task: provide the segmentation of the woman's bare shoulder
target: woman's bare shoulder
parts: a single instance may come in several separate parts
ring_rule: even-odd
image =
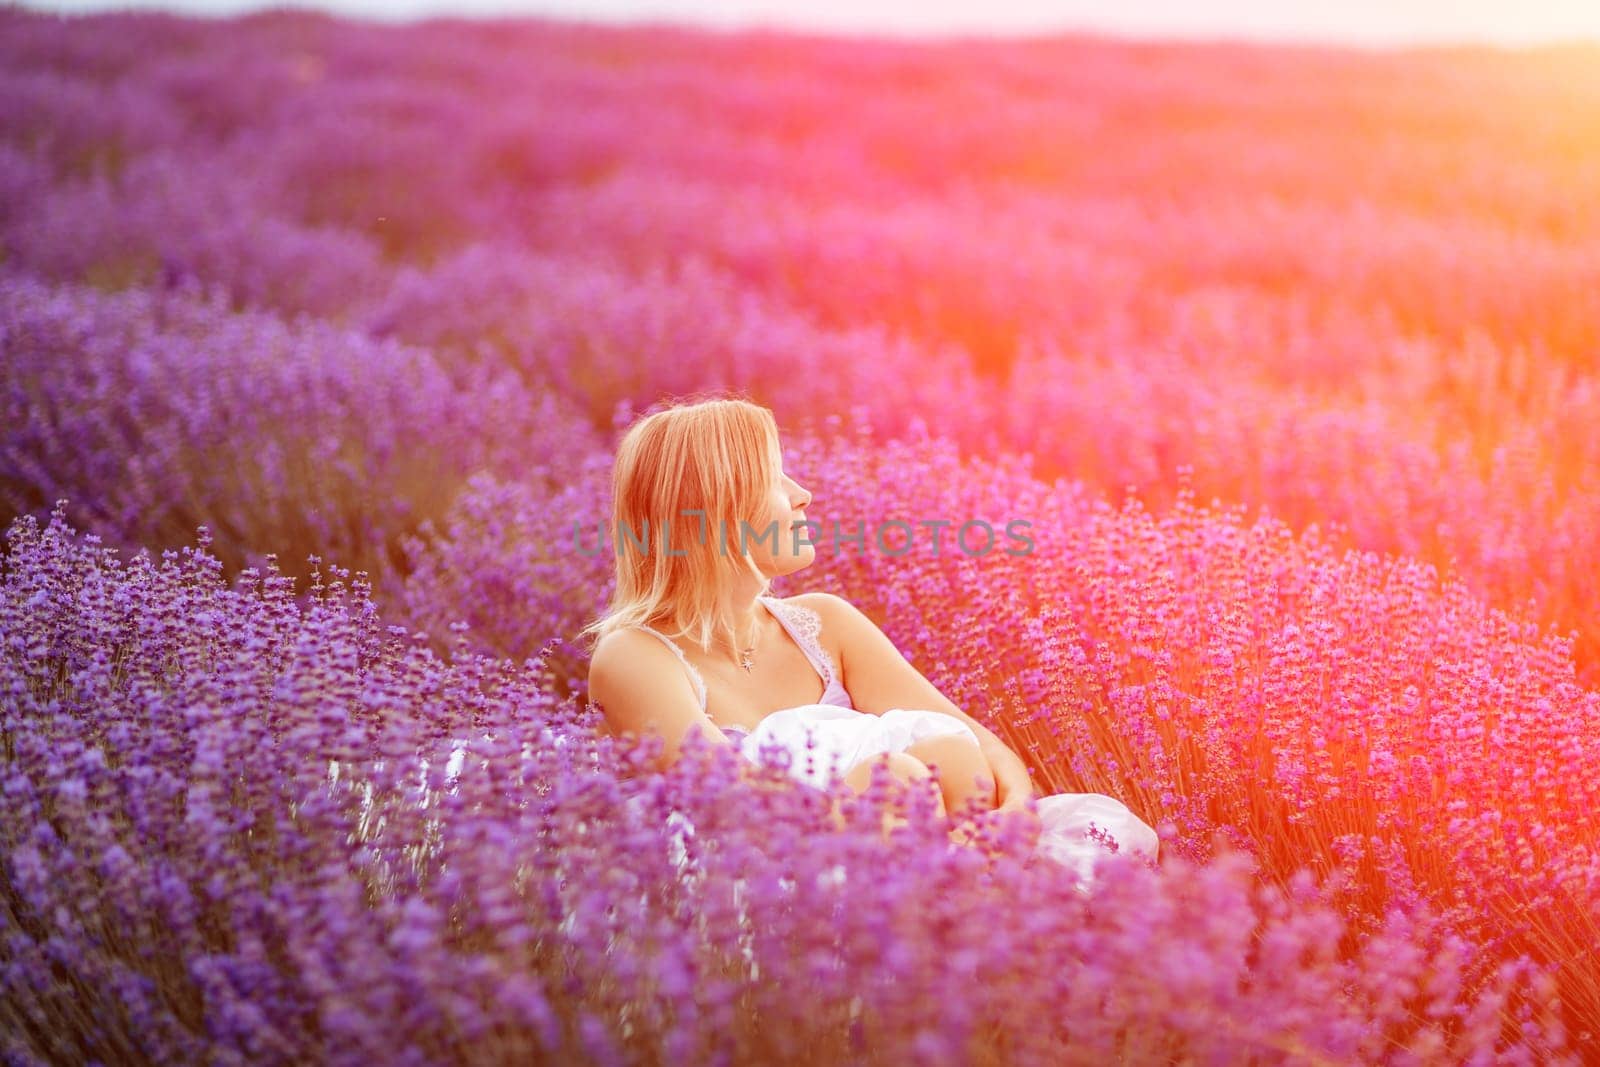
[[[682,669],[672,651],[658,638],[640,629],[628,627],[607,632],[596,643],[589,657],[588,674],[591,693],[597,686],[603,691],[638,688],[639,683],[658,684],[674,673],[681,673]]]
[[[600,708],[610,734],[620,738],[658,733],[664,744],[656,766],[661,770],[674,764],[689,733],[697,729],[712,736],[714,743],[731,744],[706,714],[694,684],[671,647],[647,631],[635,629],[620,629],[604,635],[596,644],[589,662],[589,699]]]
[[[826,650],[832,654],[837,662],[842,659],[846,648],[851,644],[850,635],[858,631],[861,619],[865,618],[862,612],[844,598],[830,592],[810,592],[795,595],[784,599],[784,603],[811,609],[817,615],[820,626],[820,638]]]
[[[825,625],[831,619],[837,620],[861,613],[849,601],[833,593],[818,591],[798,594],[782,599],[783,603],[791,604],[810,608],[818,613]]]
[[[603,634],[596,642],[590,654],[590,666],[592,671],[596,663],[609,662],[630,648],[643,646],[640,638],[648,637],[642,631],[629,627],[623,627]]]

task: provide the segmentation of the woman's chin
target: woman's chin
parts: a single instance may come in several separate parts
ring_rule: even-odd
[[[783,561],[783,574],[790,574],[808,567],[815,561],[816,551],[814,547],[809,545],[803,545],[799,550],[798,554]]]

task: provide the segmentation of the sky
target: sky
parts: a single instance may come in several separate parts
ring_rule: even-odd
[[[253,0],[27,0],[25,8],[71,14],[135,6],[219,17],[276,6],[308,7],[354,17],[393,21],[443,14],[463,16],[524,14],[615,23],[666,22],[730,29],[765,27],[914,37],[947,34],[1019,34],[1082,31],[1126,37],[1334,42],[1377,48],[1450,43],[1487,44],[1513,48],[1581,40],[1600,43],[1600,0],[1245,0],[293,0],[284,4]]]

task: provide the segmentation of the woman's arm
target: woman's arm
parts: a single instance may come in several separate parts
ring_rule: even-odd
[[[877,625],[850,602],[830,593],[814,593],[795,597],[794,601],[815,608],[823,617],[825,628],[835,635],[840,652],[842,680],[856,709],[877,715],[892,708],[930,709],[951,715],[971,727],[996,781],[1000,810],[1019,809],[1036,792],[1024,761],[996,735],[953,703],[902,655]]]
[[[712,743],[732,745],[732,741],[706,715],[681,663],[660,640],[644,633],[624,630],[608,634],[597,644],[591,656],[588,678],[590,700],[600,706],[609,730],[619,739],[653,733],[661,737],[664,746],[655,763],[663,771],[676,764],[689,733],[699,731]]]
[[[588,675],[589,699],[601,709],[609,732],[626,742],[651,733],[662,738],[663,746],[654,766],[662,772],[677,764],[689,735],[698,730],[711,744],[738,747],[700,708],[698,697],[681,663],[660,640],[643,633],[620,631],[603,637],[592,653]],[[763,775],[757,764],[745,756],[739,765],[741,779],[761,789],[781,790],[802,783]]]

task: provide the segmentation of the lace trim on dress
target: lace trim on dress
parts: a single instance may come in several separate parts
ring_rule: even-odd
[[[837,670],[832,658],[823,648],[820,641],[821,621],[820,615],[813,609],[803,605],[789,603],[769,598],[763,598],[765,603],[779,613],[782,618],[789,623],[791,632],[803,651],[822,675],[826,690],[834,685],[837,679]]]

